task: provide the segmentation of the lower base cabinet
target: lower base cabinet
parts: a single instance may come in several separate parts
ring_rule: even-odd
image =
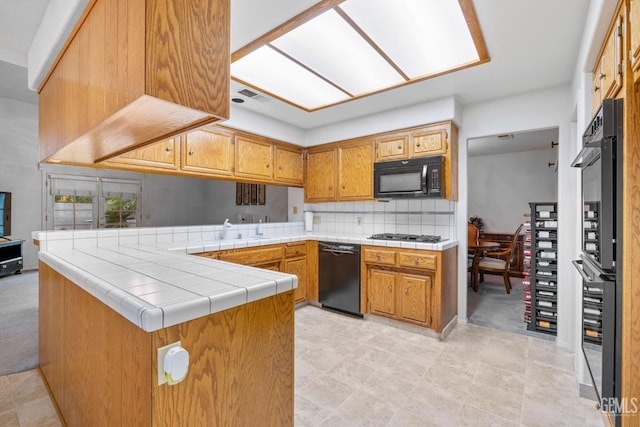
[[[369,285],[369,304],[371,313],[413,322],[417,322],[430,327],[431,321],[430,307],[432,287],[432,281],[430,275],[421,275],[391,272],[383,270],[371,269]]]
[[[299,259],[285,260],[285,265],[284,272],[290,274],[295,274],[298,278],[298,286],[294,292],[294,302],[296,303],[304,301],[307,299],[307,285],[306,287],[308,273],[307,272],[307,263],[306,258],[301,258]]]
[[[363,298],[366,303],[364,309],[366,313],[378,315],[430,328],[439,333],[453,320],[457,313],[457,247],[441,251],[418,250],[397,248],[367,246],[362,249],[362,281]]]

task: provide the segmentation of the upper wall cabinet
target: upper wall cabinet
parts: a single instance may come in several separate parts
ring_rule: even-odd
[[[212,129],[208,128],[205,128],[190,132],[182,137],[182,154],[181,169],[185,171],[228,176],[233,175],[235,154],[234,149],[234,136],[232,132],[216,128]]]
[[[236,147],[235,176],[242,177],[271,180],[273,177],[273,144],[270,142],[257,137],[253,137],[242,134],[236,134]]]
[[[303,155],[301,149],[297,149],[275,145],[275,159],[274,180],[280,182],[301,186],[303,185]]]
[[[145,0],[133,1],[111,0],[91,0],[39,90],[40,134],[40,160],[49,162],[94,163],[218,120],[229,117],[230,0]]]
[[[592,103],[592,113],[595,114],[603,99],[614,98],[622,95],[621,90],[623,82],[623,73],[624,69],[623,62],[623,44],[624,24],[625,16],[622,2],[621,2],[612,21],[606,38],[594,67],[593,72]]]
[[[180,137],[172,138],[134,150],[123,155],[104,162],[105,165],[110,166],[127,168],[129,167],[138,168],[144,170],[177,171],[180,167]]]
[[[305,202],[311,203],[320,202],[366,200],[373,200],[373,164],[374,158],[373,139],[369,137],[311,147],[308,151],[306,159]]]
[[[448,121],[377,135],[375,137],[375,157],[376,161],[396,160],[420,157],[440,155],[444,156],[445,190],[445,198],[451,200],[457,200],[458,194],[458,129],[454,122]]]

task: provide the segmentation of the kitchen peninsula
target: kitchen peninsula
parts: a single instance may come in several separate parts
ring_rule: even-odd
[[[33,237],[40,245],[40,369],[66,425],[210,425],[249,424],[259,419],[270,425],[293,425],[294,293],[298,281],[297,276],[191,255],[214,251],[315,240],[328,237],[303,233],[301,223],[292,223],[285,234],[260,238],[215,240],[210,238],[215,232],[215,226],[43,232],[34,232]],[[189,352],[189,370],[184,380],[176,385],[159,384],[158,348],[177,342]],[[430,250],[456,252],[457,241],[453,240],[435,244],[415,244]],[[387,246],[386,242],[361,238],[362,244]],[[446,288],[457,286],[454,279]]]

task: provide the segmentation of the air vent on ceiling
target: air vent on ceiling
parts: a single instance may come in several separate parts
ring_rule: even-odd
[[[243,89],[236,92],[250,99],[261,102],[266,102],[270,99],[266,97],[246,88]]]

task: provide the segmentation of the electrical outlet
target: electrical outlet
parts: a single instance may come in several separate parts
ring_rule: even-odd
[[[180,346],[181,342],[180,341],[173,343],[157,349],[157,365],[158,385],[168,383],[164,373],[164,361],[166,353],[168,352],[170,348]]]
[[[294,215],[298,213],[298,208],[297,206],[293,206],[293,213]]]
[[[313,216],[313,224],[315,225],[319,225],[321,222],[321,217],[319,216]]]
[[[360,226],[362,225],[362,217],[357,217],[357,225]]]

